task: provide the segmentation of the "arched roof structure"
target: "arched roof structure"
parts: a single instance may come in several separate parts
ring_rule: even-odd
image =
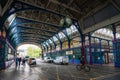
[[[89,32],[94,31],[101,28],[105,27],[114,23],[115,25],[119,25],[120,17],[119,11],[120,13],[120,1],[118,0],[3,0],[0,3],[1,3],[1,7],[2,13],[1,11],[0,26],[1,26],[0,29],[4,31],[4,27],[7,31],[7,37],[14,47],[16,47],[20,44],[24,43],[25,42],[31,42],[38,43],[42,45],[43,44],[48,40],[59,33],[59,32],[63,32],[67,27],[70,27],[70,25],[67,25],[66,22],[70,23],[72,19],[72,24],[78,25],[77,30],[78,28],[79,33],[86,34]],[[65,34],[67,38],[67,36],[66,32],[63,33]],[[65,25],[60,25],[63,24]]]

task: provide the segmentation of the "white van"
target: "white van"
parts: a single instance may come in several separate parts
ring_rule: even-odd
[[[69,59],[68,56],[60,56],[56,57],[56,59],[54,61],[54,63],[59,64],[68,64],[69,63]]]
[[[51,63],[53,62],[53,59],[50,57],[44,57],[44,62]]]

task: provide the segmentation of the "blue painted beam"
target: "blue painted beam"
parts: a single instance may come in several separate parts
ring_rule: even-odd
[[[71,41],[68,34],[66,29],[62,31],[66,37],[68,42],[68,47],[70,50],[70,43]]]
[[[52,50],[52,46],[49,40],[45,41],[49,44],[50,48],[50,53]]]
[[[58,33],[58,32],[50,30],[44,29],[37,27],[29,27],[21,26],[17,26],[17,28],[22,28],[26,29],[39,30],[48,32],[53,33]]]
[[[47,12],[52,13],[57,15],[57,14],[53,12],[45,9],[38,8],[34,6],[32,6],[28,4],[18,1],[14,1],[11,5],[9,9],[5,12],[6,13],[2,15],[4,16],[1,18],[2,23],[1,21],[1,24],[5,24],[4,23],[7,18],[8,17],[12,14],[18,11],[26,10],[31,9],[35,9],[39,10],[37,9]],[[19,3],[19,7],[20,8],[16,7]],[[62,14],[58,14],[60,16]],[[52,24],[51,26],[53,26]],[[21,5],[21,6],[20,7],[20,5]],[[63,17],[64,17],[64,16],[63,15]],[[63,28],[62,27],[62,29],[63,29]]]
[[[20,38],[16,37],[18,38],[15,38],[12,40],[13,42],[18,40],[22,40],[27,39],[37,41],[42,41],[42,42],[47,39],[39,38],[30,38],[26,37]]]
[[[56,51],[56,47],[57,45],[54,40],[53,37],[49,39],[53,42],[53,43]]]
[[[41,44],[44,50],[44,52],[47,51],[46,48],[42,42]]]
[[[16,30],[16,31],[14,31],[10,36],[10,37],[14,36],[14,34],[16,34],[16,33],[21,33],[19,31]],[[53,34],[57,34],[52,32],[47,32],[47,33],[52,34],[51,37]],[[28,30],[28,28],[24,28],[24,29],[22,29],[22,30],[26,30],[27,29]],[[19,28],[17,28],[18,30]],[[40,30],[38,30],[39,32]],[[48,36],[47,38],[49,38]],[[28,33],[26,32],[26,33]],[[21,29],[20,29],[21,30]],[[23,31],[24,32],[24,31]],[[24,35],[25,35],[25,34]]]
[[[45,48],[41,43],[42,51],[42,55],[44,51],[45,53]]]
[[[85,60],[84,58],[85,62],[86,60],[85,46],[85,34],[83,34],[81,29],[78,23],[79,22],[75,22],[72,24],[74,24],[80,35],[81,41],[82,42],[81,49],[81,56],[85,56]]]
[[[19,34],[14,34],[14,35],[9,37],[10,40],[14,40],[12,39],[23,35],[26,36],[25,34],[17,33]],[[41,35],[39,35],[38,34],[38,38],[40,36],[42,39],[44,37],[46,39],[51,36]],[[36,38],[37,36],[37,35],[35,36]]]
[[[74,24],[80,35],[80,38],[83,34],[82,31],[78,23],[79,22],[75,22],[72,24]]]
[[[18,37],[12,40],[31,40],[40,41],[44,41],[44,39],[39,39],[27,37],[19,38]]]
[[[80,35],[81,36],[77,35],[79,36],[74,36],[71,40],[76,37],[80,37],[80,39],[83,34],[81,29],[78,23],[79,22],[75,22],[72,24],[74,24]],[[88,36],[87,33],[86,36]],[[95,37],[98,38],[100,37]],[[93,37],[92,35],[91,37]],[[81,41],[80,40],[80,42],[81,42]]]
[[[12,32],[12,34],[24,32],[27,33],[31,33],[35,34],[35,31],[36,31],[38,30],[33,31],[33,32],[29,32],[29,30],[31,29],[19,29],[21,30],[16,30]],[[39,30],[38,32],[45,33],[43,34],[52,35],[50,36],[57,34],[53,32],[48,32],[44,31],[42,32],[42,30]],[[27,30],[28,32],[26,32]],[[39,34],[41,33],[37,33]],[[9,34],[10,34],[10,33],[9,32]]]
[[[31,40],[26,39],[22,40],[19,40],[14,43],[16,43],[27,42],[36,42],[40,44],[41,44],[42,40],[41,42],[39,41]]]
[[[11,40],[13,40],[11,39],[20,35],[23,35],[21,34],[14,34],[14,36],[9,38]],[[44,34],[43,36],[45,36]],[[46,35],[46,37],[47,37],[47,36]],[[47,40],[47,39],[46,38],[46,40]]]
[[[17,33],[10,35],[10,37],[20,35],[32,35],[41,36],[48,37],[52,37],[52,35],[40,34],[39,34],[35,33],[37,34],[33,33],[21,32],[17,32]]]
[[[59,26],[46,22],[41,21],[31,20],[26,18],[16,17],[8,29],[8,31],[9,31],[16,26],[23,24],[29,23],[27,24],[34,23],[38,23],[46,25],[48,25],[48,27],[51,26],[49,27],[55,28],[59,30],[63,30],[65,28],[60,26]]]
[[[37,34],[39,33],[31,32],[26,32],[23,30],[19,31],[16,31],[11,34],[22,33],[28,33],[33,34]],[[47,32],[46,33],[48,34],[44,34],[49,36],[56,35],[52,33],[53,34],[51,34]]]
[[[57,34],[57,32],[52,31],[48,30],[44,30],[39,28],[40,29],[31,27],[20,26],[17,26],[17,29],[20,30],[31,30],[35,31],[33,30],[38,31],[42,31],[47,32],[51,34]],[[14,31],[13,30],[13,32],[14,32]]]
[[[37,37],[33,36],[33,37],[22,35],[18,35],[20,36],[14,37],[10,40],[13,40],[17,38],[23,38],[21,39],[28,38],[28,39],[31,38],[29,39],[33,38],[37,40],[37,39],[46,40],[48,39],[44,38],[40,37],[41,38]]]
[[[43,44],[45,47],[47,52],[48,52],[48,48],[49,46],[45,43],[47,42],[43,42]]]
[[[42,43],[38,41],[29,40],[31,41],[27,40],[20,40],[15,42],[17,45],[17,43],[26,42],[30,42],[31,43],[32,42],[40,44]]]
[[[53,11],[50,11],[43,8],[41,8],[27,4],[23,2],[19,1],[14,1],[10,6],[10,7],[5,13],[4,15],[3,13],[3,17],[1,19],[2,23],[1,21],[1,24],[4,24],[5,20],[12,14],[19,11],[27,10],[31,9],[36,10],[36,9],[39,10],[51,13],[64,17],[66,16],[63,15],[54,13]],[[45,23],[42,24],[45,24],[53,26],[55,25],[53,25]],[[64,29],[63,26],[62,29]],[[17,6],[18,5],[20,6]],[[15,24],[16,24],[16,23],[15,22]],[[18,24],[18,23],[17,22],[17,24]],[[57,28],[58,28],[59,27],[57,27]],[[55,27],[56,27],[56,26],[55,26]]]
[[[32,35],[34,36],[24,35],[17,34],[17,35],[11,37],[11,41],[13,37],[14,38],[21,37],[26,37],[31,38],[29,37],[35,38],[37,38],[46,39],[47,41],[48,37],[40,36],[41,37],[37,36]]]
[[[62,50],[62,42],[59,35],[57,34],[55,35],[59,42],[60,46],[60,50]]]
[[[12,39],[11,37],[10,39]],[[45,40],[47,40],[46,38]],[[17,37],[16,36],[16,38],[17,38]]]
[[[28,37],[22,36],[18,37],[20,36],[16,37],[12,40],[22,39],[21,40],[24,39],[30,39],[39,40],[36,38]],[[43,37],[42,39],[44,40]],[[21,38],[20,39],[20,37],[21,37]],[[22,37],[23,37],[24,38],[22,38]]]
[[[43,40],[39,40],[29,39],[17,39],[13,41],[15,44],[16,46],[17,43],[26,42],[36,42],[40,44],[44,41]]]
[[[65,17],[65,16],[61,14],[47,9],[40,7],[30,4],[20,1],[16,0],[15,0],[11,3],[10,8],[9,7],[3,15],[1,19],[0,17],[0,21],[2,21],[1,24],[2,28],[4,26],[2,26],[6,20],[10,15],[20,11],[29,10],[39,10],[44,12],[51,13],[55,15],[62,16],[60,17]]]

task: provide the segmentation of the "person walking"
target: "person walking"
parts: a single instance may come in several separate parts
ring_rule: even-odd
[[[19,66],[20,68],[21,61],[21,57],[18,58]]]
[[[23,66],[25,66],[25,62],[26,62],[25,58],[23,58],[22,61]]]
[[[17,69],[18,63],[18,57],[16,55],[15,62],[15,66]]]
[[[80,61],[81,65],[84,66],[85,64],[85,57],[83,56],[81,56]]]

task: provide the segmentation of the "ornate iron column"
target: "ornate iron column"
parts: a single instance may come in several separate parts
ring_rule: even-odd
[[[0,69],[5,69],[5,50],[6,46],[5,48],[6,44],[6,31],[2,29],[0,31]]]
[[[90,33],[88,34],[89,40],[89,47],[90,59],[90,64],[92,64],[92,52],[91,48],[92,50],[91,41],[91,34]]]

